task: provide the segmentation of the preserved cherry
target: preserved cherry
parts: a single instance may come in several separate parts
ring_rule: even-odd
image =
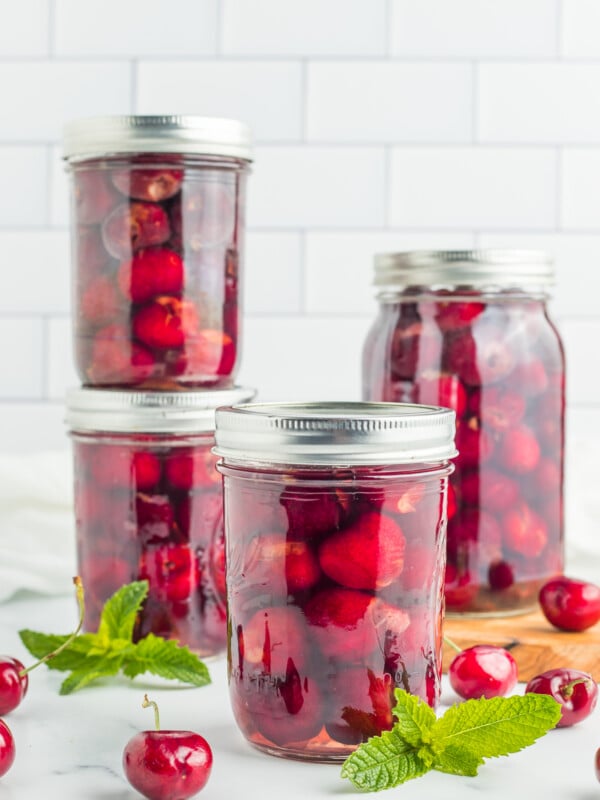
[[[381,287],[381,310],[368,335],[363,352],[363,399],[402,402],[436,402],[454,409],[457,415],[457,469],[450,479],[457,506],[448,530],[448,566],[446,576],[446,611],[489,615],[535,609],[539,588],[563,567],[563,516],[564,356],[560,339],[546,312],[546,289],[552,278],[551,266],[542,254],[495,251],[488,253],[410,253],[381,256],[376,263],[376,284]]]
[[[121,586],[135,580],[149,580],[149,593],[137,623],[136,634],[140,637],[150,632],[185,644],[204,657],[224,651],[226,644],[225,575],[221,479],[211,450],[214,444],[214,406],[235,399],[251,399],[253,392],[241,389],[224,392],[171,393],[120,393],[83,389],[69,392],[67,417],[74,441],[75,505],[78,569],[86,590],[85,629],[96,631],[104,601]]]
[[[182,387],[230,387],[238,365],[240,312],[239,283],[243,262],[243,209],[245,182],[250,158],[247,133],[243,125],[232,122],[223,139],[223,121],[158,117],[112,118],[93,126],[94,120],[82,120],[67,126],[65,147],[72,183],[72,231],[75,290],[74,338],[76,367],[83,385],[173,390]]]
[[[259,749],[299,758],[334,761],[342,759],[362,741],[393,726],[394,687],[403,687],[434,707],[439,699],[444,534],[449,465],[443,459],[419,469],[409,464],[342,467],[293,464],[254,464],[251,441],[240,440],[239,453],[232,456],[232,431],[224,452],[220,450],[220,408],[217,412],[217,451],[225,456],[219,467],[224,477],[227,602],[230,634],[228,660],[230,696],[236,720],[246,738]],[[298,451],[287,453],[284,440],[278,453],[280,459],[297,459]],[[371,404],[348,404],[358,415]],[[283,403],[272,414],[286,413]]]

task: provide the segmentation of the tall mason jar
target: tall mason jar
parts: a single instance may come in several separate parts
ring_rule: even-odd
[[[394,688],[404,688],[434,707],[439,698],[447,487],[454,447],[454,415],[451,410],[411,405],[356,403],[280,404],[243,405],[216,411],[216,449],[224,485],[228,630],[228,673],[231,701],[237,724],[251,744],[270,754],[317,761],[340,761],[361,742],[393,725]]]
[[[380,308],[363,348],[363,398],[370,400],[403,401],[438,404],[455,409],[457,420],[456,446],[459,452],[450,486],[445,597],[447,612],[492,615],[519,613],[535,608],[540,585],[563,568],[563,507],[565,364],[562,343],[546,307],[554,276],[552,262],[541,252],[494,250],[490,251],[410,252],[380,255],[375,258],[375,280]]]
[[[67,420],[74,446],[74,488],[78,569],[86,591],[85,630],[97,630],[103,604],[117,590],[133,580],[147,580],[150,589],[134,631],[138,638],[150,633],[178,640],[204,657],[224,652],[226,643],[225,581],[222,488],[213,453],[215,408],[219,405],[252,399],[254,391],[237,387],[227,391],[159,393],[76,388],[67,394]]]
[[[74,346],[77,374],[84,385],[99,387],[131,387],[164,391],[200,387],[225,387],[233,385],[240,356],[240,313],[246,181],[251,159],[250,136],[247,127],[236,120],[172,116],[119,116],[73,120],[64,130],[64,153],[71,182],[71,221],[74,300]]]

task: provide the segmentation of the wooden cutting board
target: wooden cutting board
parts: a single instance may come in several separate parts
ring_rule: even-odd
[[[444,633],[462,649],[477,644],[492,644],[507,647],[517,662],[519,673],[519,681],[527,681],[537,674],[556,667],[567,667],[590,673],[596,681],[600,683],[600,623],[583,632],[564,632],[554,629],[540,611],[525,615],[502,618],[445,618]],[[444,643],[443,662],[444,673],[457,652]]]

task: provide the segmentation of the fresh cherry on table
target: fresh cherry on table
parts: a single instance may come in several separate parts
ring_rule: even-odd
[[[198,734],[190,731],[172,730],[160,730],[159,718],[157,705],[145,695],[142,707],[154,707],[156,730],[148,730],[140,732],[130,739],[123,751],[123,769],[128,780],[132,786],[149,800],[185,800],[197,794],[205,785],[210,775],[213,760],[211,748],[206,740]]]
[[[539,594],[539,601],[543,612],[550,623],[561,630],[572,631],[582,631],[594,625],[600,618],[600,586],[587,582],[570,578],[565,576],[558,576],[546,582],[541,588]]]
[[[12,733],[4,721],[0,720],[0,778],[10,769],[14,761],[15,755],[15,745]]]
[[[22,672],[26,669],[19,660],[12,657],[11,656],[0,656],[0,715],[7,714],[16,708],[20,703],[26,694],[28,687],[28,674]]]
[[[10,656],[0,656],[0,715],[7,714],[17,708],[27,693],[29,680],[28,673],[41,664],[47,661],[67,646],[77,635],[81,628],[83,620],[83,588],[80,580],[77,576],[74,580],[80,612],[79,624],[73,635],[55,651],[26,669],[20,660]],[[0,770],[2,760],[0,754]]]
[[[450,664],[448,670],[448,674],[451,686],[458,695],[464,699],[491,698],[507,694],[515,685],[517,681],[517,665],[511,654],[504,648],[492,645],[481,644],[459,651]],[[446,638],[448,644],[454,645]]]
[[[526,686],[525,693],[532,693],[547,694],[551,696],[561,704],[561,718],[555,727],[566,727],[571,726],[581,721],[591,714],[596,705],[598,697],[598,687],[592,677],[587,673],[572,669],[562,668],[556,668],[544,672],[532,678]]]

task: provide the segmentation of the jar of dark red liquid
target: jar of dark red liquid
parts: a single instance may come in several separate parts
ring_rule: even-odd
[[[565,394],[564,355],[560,338],[547,312],[548,291],[553,282],[553,265],[543,253],[522,251],[402,252],[375,257],[375,278],[381,310],[367,337],[363,355],[363,395],[364,399],[438,403],[456,410],[458,459],[450,484],[446,585],[446,612],[492,615],[518,613],[536,608],[538,588],[551,576],[563,570],[563,451]]]
[[[83,385],[174,390],[179,388],[231,386],[237,370],[240,345],[240,281],[242,276],[245,184],[251,156],[248,128],[235,120],[170,116],[126,116],[84,119],[67,124],[64,135],[64,153],[72,181],[72,248],[74,271],[74,337],[76,369]]]
[[[237,724],[251,744],[271,754],[317,761],[340,761],[361,742],[392,726],[393,689],[399,686],[435,706],[438,699],[441,663],[440,658],[447,487],[454,447],[454,413],[446,409],[411,405],[355,403],[251,405],[217,410],[216,450],[224,483],[228,632],[228,672],[231,700]]]
[[[96,631],[103,603],[122,585],[141,578],[149,581],[149,594],[135,630],[139,638],[150,632],[168,638],[174,638],[205,657],[224,651],[226,642],[222,489],[213,454],[215,408],[220,404],[253,398],[254,391],[237,388],[229,391],[161,393],[76,389],[67,394],[67,419],[74,445],[75,505],[78,563],[86,594],[85,629]]]

